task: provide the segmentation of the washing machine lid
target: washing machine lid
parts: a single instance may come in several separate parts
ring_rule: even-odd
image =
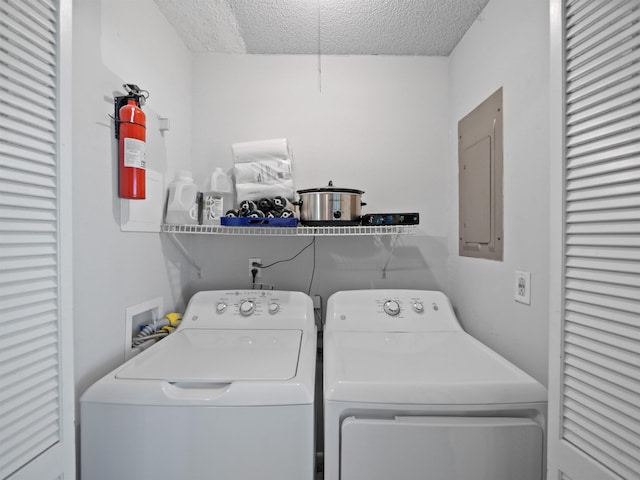
[[[131,360],[115,375],[118,379],[150,379],[184,383],[285,380],[295,377],[297,371],[302,335],[301,330],[219,330],[190,328],[176,331],[168,337]]]
[[[414,332],[336,332],[325,337],[324,350],[325,374],[325,394],[327,400],[364,403],[464,405],[529,403],[546,402],[546,389],[531,377],[486,346],[464,332],[436,332],[432,333]]]

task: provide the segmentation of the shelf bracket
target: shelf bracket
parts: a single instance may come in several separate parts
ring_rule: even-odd
[[[190,255],[186,248],[182,244],[177,237],[175,233],[170,233],[169,236],[178,249],[189,263],[197,272],[198,278],[202,278],[202,269],[197,263]]]
[[[388,257],[383,267],[382,272],[382,279],[386,279],[387,269],[395,248],[398,242],[399,242],[400,234],[396,233],[392,242],[391,247],[389,251]]]

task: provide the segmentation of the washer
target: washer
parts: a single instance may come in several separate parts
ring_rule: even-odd
[[[202,480],[214,478],[241,479],[313,479],[315,472],[314,425],[314,383],[317,340],[312,301],[306,294],[295,292],[250,290],[246,291],[207,291],[198,293],[190,300],[181,324],[175,332],[102,378],[86,391],[81,398],[81,458],[82,478],[90,480]]]
[[[545,419],[547,410],[546,391],[542,385],[487,347],[463,331],[446,296],[440,292],[412,290],[361,290],[334,293],[328,301],[323,347],[324,355],[325,480],[380,480],[392,478],[407,480],[421,479],[438,480],[541,480],[544,472]]]

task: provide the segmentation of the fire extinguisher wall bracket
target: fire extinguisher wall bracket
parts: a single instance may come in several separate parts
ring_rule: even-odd
[[[113,117],[115,122],[114,134],[116,139],[119,139],[120,134],[120,130],[119,126],[120,122],[119,116],[120,108],[128,103],[129,99],[135,100],[139,107],[143,107],[149,95],[148,91],[140,89],[136,84],[123,84],[123,88],[129,93],[126,95],[114,97],[114,113]]]
[[[148,96],[148,92],[139,89],[136,85],[130,84],[123,85],[128,95],[114,97],[115,116],[114,114],[115,135],[118,140],[119,197],[127,199],[146,199],[146,117],[141,107]]]

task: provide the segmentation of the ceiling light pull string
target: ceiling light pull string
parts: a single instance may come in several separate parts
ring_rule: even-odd
[[[318,25],[318,78],[319,92],[322,92],[322,73],[321,52],[321,15],[320,4],[321,0],[317,0]]]

